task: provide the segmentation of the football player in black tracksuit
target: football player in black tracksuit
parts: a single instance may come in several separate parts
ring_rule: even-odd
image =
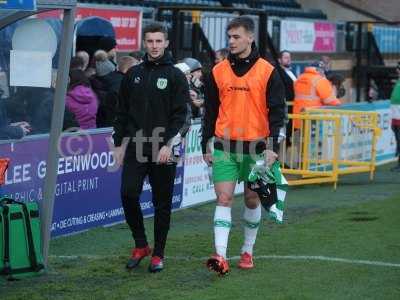
[[[172,58],[165,50],[168,45],[167,32],[162,25],[155,23],[146,27],[143,34],[146,51],[144,62],[131,68],[127,73],[122,82],[120,91],[118,108],[114,128],[115,155],[117,163],[123,163],[121,186],[121,196],[126,220],[131,230],[136,245],[126,266],[129,270],[137,267],[142,259],[152,253],[148,244],[143,223],[143,217],[139,201],[145,176],[148,174],[153,196],[153,205],[155,210],[154,221],[154,247],[149,268],[149,272],[157,272],[163,269],[164,250],[170,223],[170,219],[176,164],[171,162],[173,142],[184,125],[187,113],[187,104],[190,99],[188,85],[184,74],[178,69],[174,67]]]

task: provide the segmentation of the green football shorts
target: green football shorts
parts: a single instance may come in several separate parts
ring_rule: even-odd
[[[213,179],[214,183],[219,182],[234,182],[238,181],[239,182],[243,181],[247,182],[249,174],[254,165],[256,160],[263,159],[263,154],[255,155],[236,153],[225,152],[221,150],[214,149],[213,156],[213,165],[212,163]]]

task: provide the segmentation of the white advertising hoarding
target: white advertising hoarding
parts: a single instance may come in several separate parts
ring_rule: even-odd
[[[324,21],[315,22],[311,21],[281,20],[280,49],[282,50],[286,50],[294,52],[336,52],[336,24]]]

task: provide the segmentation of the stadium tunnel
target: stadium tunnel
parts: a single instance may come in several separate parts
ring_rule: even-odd
[[[75,26],[75,33],[76,41],[75,46],[76,51],[84,51],[88,52],[89,56],[92,57],[96,50],[100,49],[99,44],[99,40],[104,37],[110,37],[115,39],[115,32],[113,27],[111,23],[107,20],[103,18],[99,17],[92,16],[83,19],[77,22]]]

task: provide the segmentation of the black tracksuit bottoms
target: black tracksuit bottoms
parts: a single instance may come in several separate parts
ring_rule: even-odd
[[[135,155],[130,155],[125,158],[122,172],[121,193],[122,203],[126,220],[131,230],[136,247],[145,247],[148,245],[143,222],[143,216],[139,200],[143,185],[144,180],[147,174],[152,188],[152,200],[155,212],[154,217],[154,245],[153,256],[158,256],[163,258],[166,241],[170,225],[170,220],[174,182],[176,171],[176,164],[157,164],[149,159],[149,162],[138,162]]]

